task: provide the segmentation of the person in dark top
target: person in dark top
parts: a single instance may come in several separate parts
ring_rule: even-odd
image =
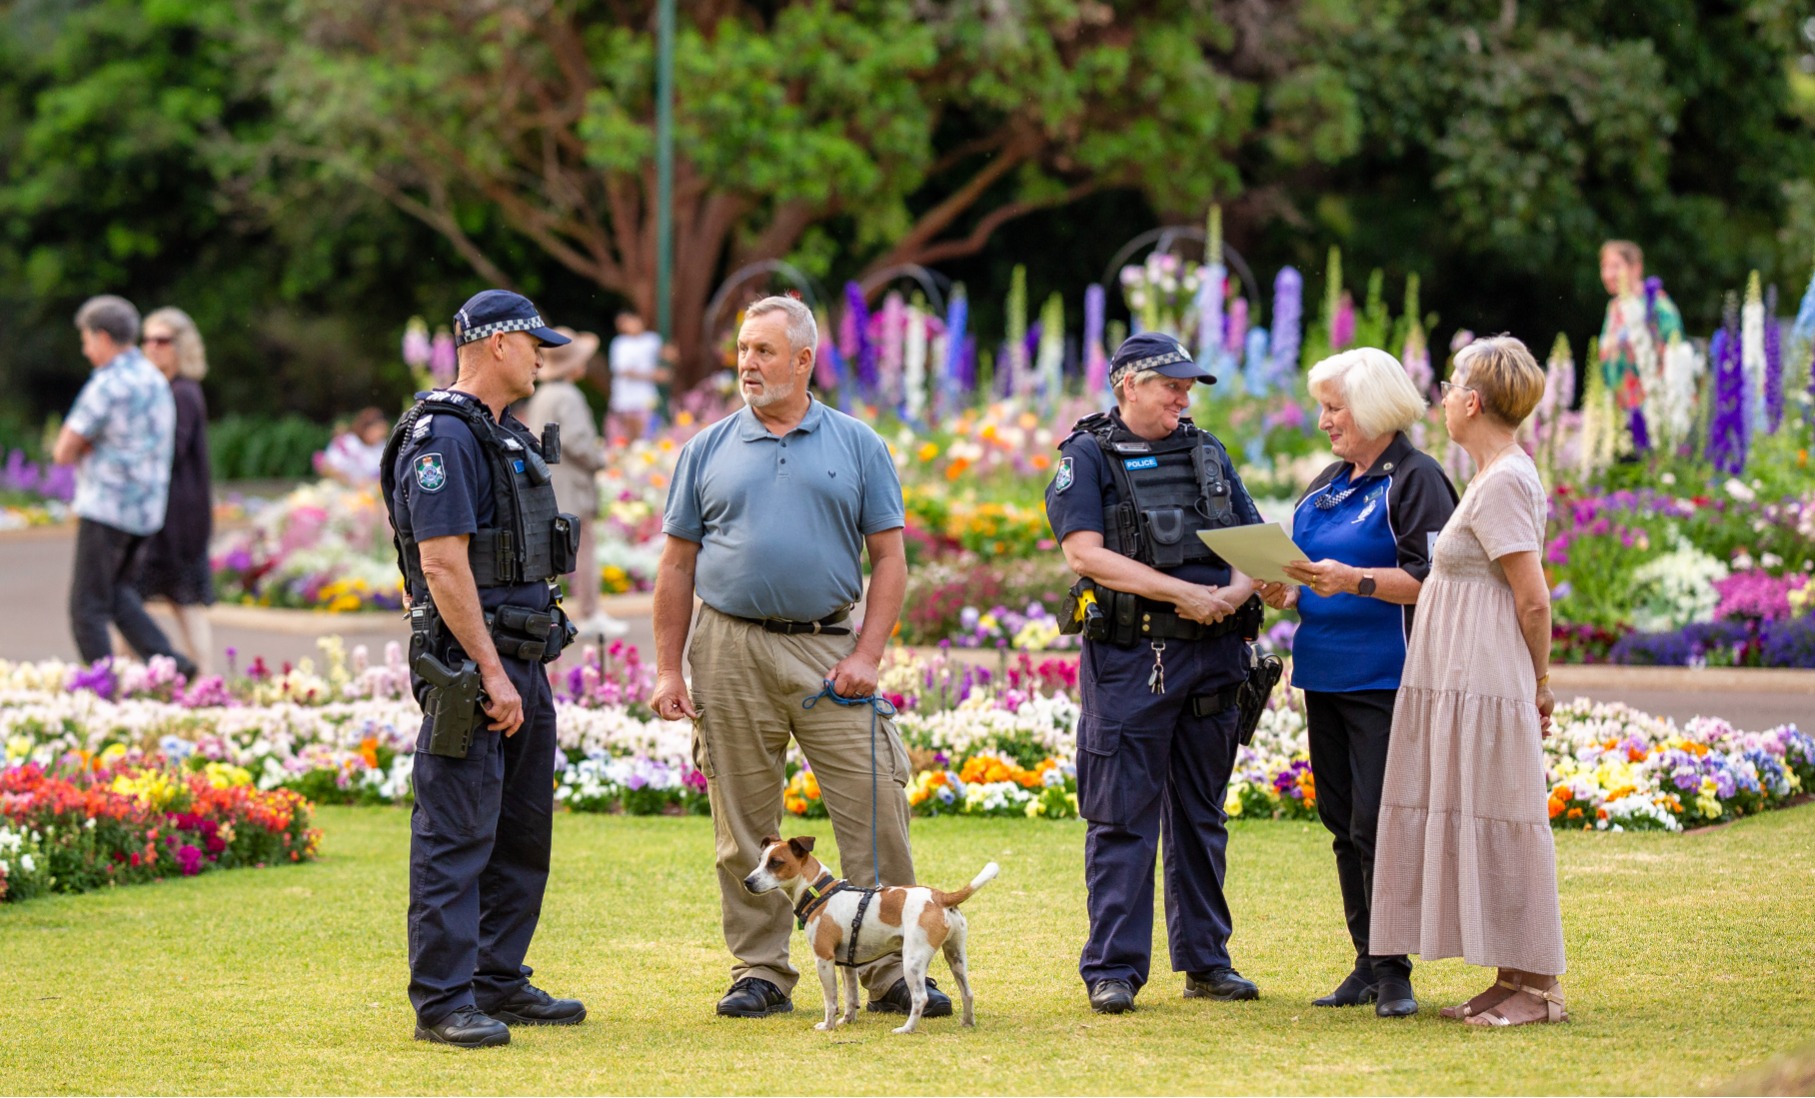
[[[1186,973],[1186,998],[1257,999],[1259,989],[1233,969],[1226,944],[1233,927],[1223,888],[1227,835],[1223,805],[1238,746],[1236,691],[1247,675],[1243,631],[1257,628],[1262,613],[1251,581],[1208,550],[1198,532],[1262,521],[1222,445],[1184,416],[1195,384],[1215,381],[1172,336],[1144,332],[1125,341],[1110,362],[1117,409],[1082,419],[1060,448],[1062,457],[1045,495],[1046,513],[1070,567],[1081,577],[1073,620],[1083,624],[1077,768],[1080,813],[1088,822],[1084,859],[1090,928],[1078,967],[1094,1011],[1117,1014],[1133,1009],[1135,995],[1148,980],[1152,943],[1155,861],[1164,837],[1167,927],[1173,969]]]
[[[550,683],[543,667],[574,635],[557,601],[559,575],[572,571],[577,533],[574,516],[559,513],[548,464],[558,458],[505,409],[531,394],[542,347],[566,344],[522,295],[493,289],[471,297],[454,319],[460,372],[450,388],[425,393],[398,422],[385,454],[380,480],[405,579],[412,626],[412,688],[426,715],[414,756],[408,918],[410,997],[417,1016],[416,1039],[468,1048],[507,1044],[507,1025],[572,1025],[586,1019],[579,1000],[554,998],[530,983],[525,957],[538,922],[549,872],[557,734]],[[482,678],[478,715],[467,741],[437,735],[449,689],[428,677],[447,678],[442,668]],[[475,718],[468,694],[462,718]]]
[[[201,381],[207,370],[205,347],[193,320],[182,310],[168,306],[153,312],[143,321],[141,341],[145,357],[169,380],[176,409],[175,438],[166,516],[162,529],[147,539],[140,558],[137,586],[143,599],[166,599],[173,609],[180,646],[197,666],[197,674],[209,674],[212,657],[212,635],[207,609],[215,600],[209,556],[213,507],[209,453],[206,433],[207,411]]]
[[[1414,448],[1405,433],[1427,406],[1395,357],[1375,348],[1358,348],[1324,359],[1308,375],[1308,389],[1319,404],[1319,421],[1338,460],[1322,471],[1301,497],[1294,512],[1293,540],[1312,560],[1286,565],[1286,572],[1301,585],[1261,584],[1262,595],[1274,608],[1296,607],[1302,620],[1293,640],[1293,686],[1304,690],[1308,736],[1319,817],[1332,834],[1347,922],[1356,953],[1353,971],[1315,1006],[1375,1005],[1381,1017],[1416,1013],[1407,957],[1372,955],[1368,944],[1375,841],[1394,705],[1419,590],[1431,567],[1433,543],[1457,505],[1457,492],[1435,459]]]

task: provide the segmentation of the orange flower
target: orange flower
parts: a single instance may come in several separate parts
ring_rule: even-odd
[[[1567,818],[1572,820],[1581,818],[1583,815],[1582,809],[1578,807],[1573,807],[1567,810]]]
[[[1548,812],[1549,818],[1554,819],[1564,812],[1567,802],[1553,795],[1548,802]]]
[[[1037,470],[1043,471],[1050,467],[1051,461],[1048,455],[1042,453],[1034,455],[1031,461],[1031,465]]]
[[[361,740],[359,753],[368,769],[377,769],[379,765],[377,754],[377,741],[375,737],[368,736]]]

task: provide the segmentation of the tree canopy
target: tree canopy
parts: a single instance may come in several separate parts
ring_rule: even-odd
[[[1712,325],[1721,294],[1755,266],[1780,283],[1802,278],[1815,248],[1815,80],[1795,66],[1810,50],[1793,0],[1354,0],[1102,2],[1098,0],[712,0],[683,6],[677,53],[676,331],[691,363],[704,365],[703,309],[717,281],[750,260],[784,258],[828,285],[905,262],[932,265],[995,297],[1014,263],[1029,265],[1036,297],[1056,289],[1074,299],[1124,241],[1159,221],[1196,221],[1210,200],[1224,203],[1228,235],[1260,271],[1293,262],[1315,280],[1331,243],[1343,247],[1352,269],[1425,274],[1425,300],[1449,322],[1546,341],[1558,329],[1585,338],[1601,310],[1592,252],[1608,235],[1638,239],[1697,329]],[[470,290],[492,282],[531,291],[556,315],[600,317],[620,301],[651,312],[654,292],[654,6],[646,0],[394,0],[15,0],[0,48],[0,296],[21,330],[0,352],[10,391],[35,413],[60,408],[78,382],[67,317],[83,296],[106,289],[191,309],[226,367],[208,383],[221,404],[252,408],[280,394],[317,415],[398,388],[394,334],[410,311],[443,317]]]

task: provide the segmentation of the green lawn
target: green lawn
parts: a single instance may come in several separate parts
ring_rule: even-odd
[[[1698,835],[1560,835],[1572,1025],[1491,1032],[1438,1019],[1435,1009],[1475,991],[1482,974],[1453,961],[1419,968],[1415,982],[1426,1011],[1406,1022],[1307,1006],[1344,973],[1348,960],[1328,842],[1321,829],[1296,823],[1237,823],[1228,880],[1237,924],[1236,964],[1263,987],[1258,1004],[1185,1002],[1163,956],[1135,1014],[1110,1019],[1089,1013],[1074,968],[1084,929],[1080,823],[916,820],[916,852],[924,880],[955,888],[993,857],[1003,876],[967,906],[979,1023],[973,1032],[941,1018],[902,1038],[874,1014],[832,1036],[812,1032],[820,996],[812,975],[796,990],[796,1013],[759,1021],[717,1020],[711,1010],[727,979],[713,887],[709,820],[560,816],[551,893],[531,959],[541,987],[586,999],[593,1017],[579,1029],[518,1030],[509,1049],[467,1053],[412,1042],[404,947],[406,812],[386,809],[324,809],[325,856],[317,865],[246,871],[0,907],[0,1093],[947,1093],[1160,1092],[1686,1092],[1710,1090],[1815,1034],[1815,806],[1803,806]],[[798,827],[830,843],[829,824]]]

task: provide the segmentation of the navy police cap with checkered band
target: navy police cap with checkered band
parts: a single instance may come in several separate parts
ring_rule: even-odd
[[[493,289],[481,292],[469,299],[455,315],[453,327],[457,344],[462,345],[500,333],[525,332],[534,336],[545,346],[562,346],[572,341],[555,331],[545,322],[530,299],[514,292]]]
[[[1215,376],[1194,362],[1182,343],[1174,337],[1160,333],[1140,333],[1126,339],[1115,352],[1110,364],[1110,382],[1113,387],[1126,373],[1150,370],[1171,378],[1192,379],[1215,385]]]

